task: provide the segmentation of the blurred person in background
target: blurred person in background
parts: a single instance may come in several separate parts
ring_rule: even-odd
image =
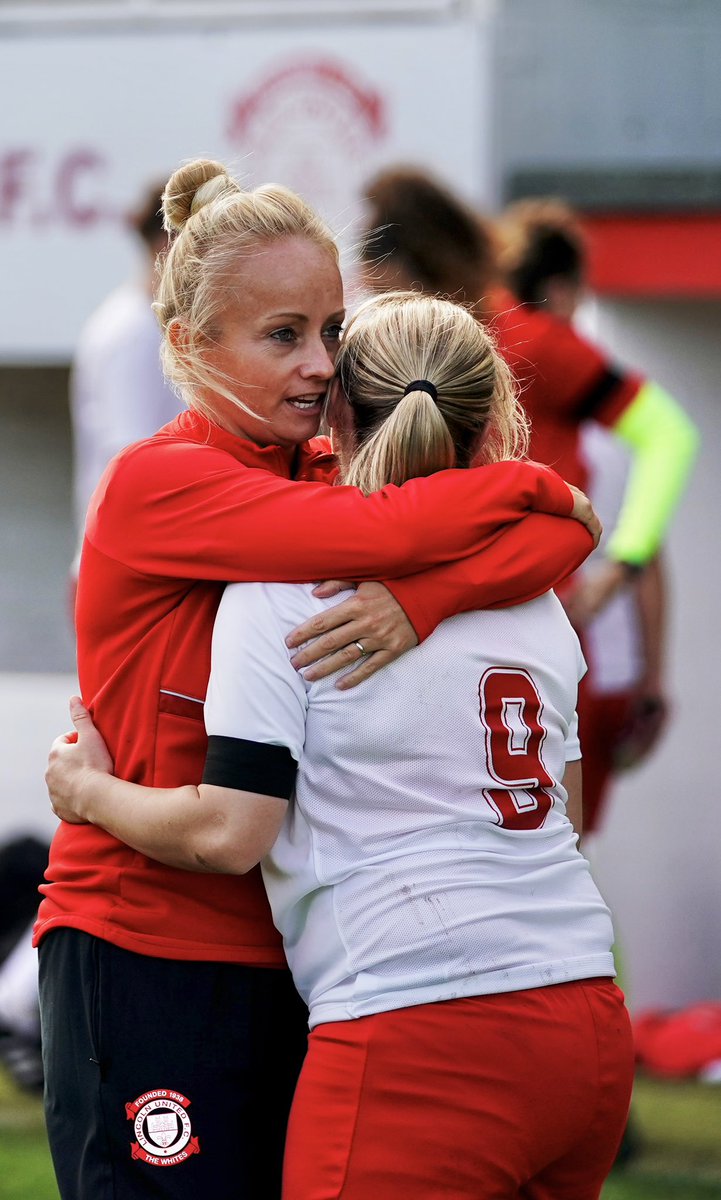
[[[583,451],[583,428],[590,419],[612,432],[630,452],[629,472],[600,560],[578,580],[568,603],[573,622],[582,629],[605,608],[612,597],[637,581],[655,559],[669,521],[680,498],[695,455],[698,437],[692,424],[675,400],[654,382],[615,366],[569,323],[577,298],[580,270],[573,245],[565,246],[564,279],[552,278],[551,294],[559,313],[511,292],[499,263],[499,238],[493,226],[429,173],[413,167],[386,168],[367,183],[364,194],[366,209],[361,254],[365,286],[377,291],[406,286],[460,301],[494,331],[499,347],[521,385],[521,397],[531,421],[530,457],[552,466],[585,491],[589,485],[589,466]],[[663,587],[657,587],[648,602],[650,632],[647,656],[649,706],[641,698],[635,735],[625,723],[631,713],[627,696],[615,721],[625,732],[616,753],[634,757],[657,733],[665,709],[660,678]],[[597,766],[598,786],[589,781],[589,827],[593,825],[608,770]],[[509,279],[524,292],[530,284],[521,270]],[[592,770],[594,730],[587,732]]]
[[[203,721],[214,616],[227,581],[404,578],[359,586],[356,596],[317,616],[293,645],[317,639],[293,661],[325,675],[346,664],[345,686],[368,678],[456,611],[537,596],[584,561],[593,541],[576,521],[529,512],[534,507],[568,516],[591,507],[550,470],[522,462],[490,464],[476,471],[450,471],[366,497],[357,488],[332,486],[338,470],[325,439],[316,440],[345,314],[337,248],[327,227],[297,195],[273,184],[245,192],[220,163],[197,159],[174,172],[164,191],[165,222],[174,233],[158,285],[155,310],[163,332],[163,363],[189,407],[154,436],[121,451],[106,469],[88,508],[76,610],[79,685],[122,779],[169,788],[201,780],[208,742]],[[306,1041],[307,1015],[293,988],[259,875],[193,874],[165,866],[92,825],[61,823],[53,841],[38,922],[46,1116],[55,1168],[63,1200],[119,1200],[142,1195],[194,1200],[200,1195],[268,1200],[278,1195],[286,1119]]]
[[[144,853],[182,869],[245,872],[259,862],[296,985],[310,1009],[311,1036],[290,1119],[283,1186],[288,1200],[336,1196],[359,1200],[454,1197],[568,1197],[597,1200],[625,1124],[633,1075],[630,1024],[614,976],[611,918],[576,844],[580,775],[575,699],[583,662],[578,639],[554,594],[501,611],[460,614],[348,697],[330,679],[310,683],[292,667],[284,637],[338,600],[319,601],[310,585],[255,584],[226,587],[216,618],[205,720],[210,742],[201,787],[153,790],[108,776],[109,756],[77,700],[72,707],[79,740],[57,739],[48,775],[58,814],[68,821],[92,820]],[[523,457],[528,426],[509,371],[484,327],[460,306],[412,293],[394,293],[366,302],[344,332],[327,409],[344,481],[368,494],[437,472]]]
[[[70,409],[74,450],[73,486],[75,521],[80,546],[89,500],[108,462],[124,446],[150,436],[174,417],[185,406],[164,376],[160,360],[161,334],[152,306],[158,256],[166,251],[169,239],[162,222],[162,184],[157,182],[147,187],[137,207],[128,215],[127,225],[141,246],[142,259],[136,274],[111,292],[90,317],[80,333],[71,368],[70,385]],[[73,567],[73,576],[77,576],[77,559]]]
[[[609,532],[615,529],[628,480],[629,464],[628,447],[597,423],[589,420],[580,427],[580,454],[588,470],[588,486],[601,515],[606,533],[590,560],[574,577],[582,585],[564,589],[563,598],[572,621],[577,601],[581,600],[577,622],[589,670],[580,684],[578,702],[579,732],[583,748],[583,822],[585,835],[598,829],[605,809],[614,773],[638,765],[655,746],[665,726],[668,711],[665,682],[666,601],[667,585],[662,552],[651,558],[637,578],[616,593],[598,614],[583,622],[583,582],[604,557]],[[587,244],[579,222],[570,206],[556,198],[533,198],[509,204],[498,222],[500,266],[513,294],[527,307],[548,312],[563,322],[572,322],[584,297],[587,271]],[[637,1121],[629,1120],[616,1160],[622,1165],[636,1156],[640,1142]]]
[[[639,577],[618,592],[595,618],[579,623],[589,669],[580,687],[579,718],[584,757],[584,834],[598,829],[613,772],[639,764],[656,744],[665,726],[668,710],[664,670],[665,661],[667,581],[661,553],[649,560]],[[515,202],[506,208],[498,223],[500,264],[505,280],[515,296],[527,307],[550,313],[561,321],[572,322],[586,290],[587,248],[580,222],[570,206],[556,198],[535,198]],[[575,578],[581,581],[603,561],[609,534],[617,524],[628,477],[629,455],[622,442],[595,422],[585,422],[580,429],[580,453],[588,471],[588,491],[608,533]],[[567,610],[574,620],[574,587],[563,594]]]
[[[40,1040],[37,955],[32,945],[32,927],[38,909],[38,892],[48,860],[48,844],[31,833],[11,838],[0,846],[0,1060],[17,1084],[25,1090],[42,1091],[43,1079]]]

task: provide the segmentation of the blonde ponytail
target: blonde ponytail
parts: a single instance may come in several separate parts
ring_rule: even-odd
[[[473,460],[481,462],[523,458],[528,446],[528,425],[510,371],[496,350],[491,335],[466,309],[451,302],[410,292],[395,292],[370,300],[358,310],[345,332],[337,362],[337,375],[354,411],[355,446],[344,471],[344,480],[369,493],[389,483],[397,484],[453,466],[466,467]],[[428,380],[436,398],[426,389],[405,392],[410,382]]]
[[[381,489],[386,484],[401,484],[410,478],[425,476],[456,465],[456,449],[447,424],[429,393],[416,390],[405,395],[371,436],[358,447],[343,481],[358,487],[367,494]]]

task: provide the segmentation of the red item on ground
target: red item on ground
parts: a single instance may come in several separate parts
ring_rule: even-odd
[[[678,1078],[698,1075],[721,1059],[721,1003],[705,1001],[677,1011],[648,1010],[636,1017],[633,1024],[637,1061],[648,1072],[667,1078]]]

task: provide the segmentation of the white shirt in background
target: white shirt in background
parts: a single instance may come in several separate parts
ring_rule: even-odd
[[[82,535],[89,500],[107,463],[124,446],[151,435],[177,415],[185,406],[164,378],[160,362],[161,332],[151,306],[151,298],[143,281],[137,280],[123,285],[110,293],[88,320],[81,333],[72,365],[70,402],[74,444],[74,507],[78,534]]]

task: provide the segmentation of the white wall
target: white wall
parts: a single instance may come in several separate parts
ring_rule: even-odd
[[[669,684],[675,714],[666,739],[648,764],[625,777],[615,790],[605,826],[587,847],[597,879],[615,914],[625,984],[632,1007],[676,1006],[721,996],[721,785],[716,766],[720,735],[715,684],[721,670],[720,606],[721,440],[721,302],[605,302],[597,308],[596,335],[618,359],[645,371],[680,399],[701,429],[702,448],[695,475],[670,533],[667,558],[671,585]]]
[[[490,46],[487,22],[460,14],[441,19],[393,20],[376,25],[333,21],[255,27],[42,33],[0,39],[0,105],[14,117],[0,133],[0,254],[7,286],[0,300],[0,359],[10,362],[67,361],[84,318],[128,270],[123,216],[150,183],[165,178],[185,159],[201,156],[222,159],[250,186],[271,180],[295,188],[325,215],[342,239],[358,216],[358,193],[366,178],[388,162],[427,163],[466,193],[488,201]]]
[[[71,727],[68,711],[68,699],[78,690],[77,679],[72,674],[0,673],[0,721],[3,732],[4,749],[0,771],[0,844],[12,836],[29,833],[50,838],[57,823],[50,807],[44,781],[44,773],[49,747],[54,738]]]

